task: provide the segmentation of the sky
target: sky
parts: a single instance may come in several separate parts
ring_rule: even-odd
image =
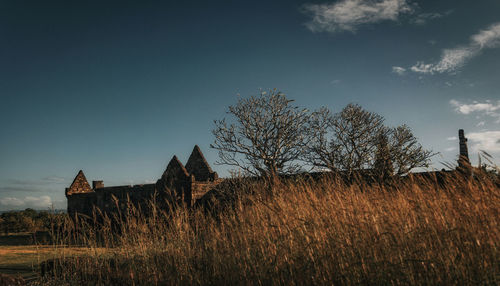
[[[469,154],[473,164],[477,162],[478,151],[483,150],[492,155],[496,164],[500,164],[500,0],[453,0],[431,1],[406,0],[268,1],[27,1],[0,1],[0,210],[66,208],[64,188],[69,186],[79,169],[83,170],[88,180],[104,180],[105,186],[153,183],[159,178],[174,154],[185,163],[194,145],[198,143],[213,168],[223,176],[229,174],[226,166],[214,165],[218,153],[211,149],[213,121],[226,117],[227,107],[236,103],[239,98],[258,94],[260,89],[278,88],[299,106],[314,110],[324,106],[336,113],[351,102],[384,116],[388,126],[407,124],[424,147],[440,153],[433,158],[432,169],[442,169],[445,163],[455,163],[458,151],[457,131],[462,127],[469,139]]]

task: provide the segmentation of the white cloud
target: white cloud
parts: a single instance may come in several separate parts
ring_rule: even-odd
[[[495,118],[497,118],[497,122],[500,121],[500,100],[495,103],[488,100],[481,102],[474,101],[473,103],[469,104],[463,103],[456,100],[450,100],[450,104],[455,107],[455,111],[462,114],[466,115],[474,113],[477,113]]]
[[[376,23],[384,21],[397,21],[400,15],[406,13],[411,13],[413,9],[406,0],[381,0],[377,1],[369,0],[341,0],[337,2],[325,4],[307,4],[303,6],[304,12],[311,15],[312,19],[305,25],[313,32],[329,32],[334,33],[346,31],[352,32],[356,32],[359,27],[363,25]]]
[[[449,72],[453,72],[457,70],[463,66],[468,60],[477,54],[477,49],[472,49],[469,47],[461,47],[453,49],[447,49],[443,50],[442,54],[441,59],[438,63],[431,64],[427,64],[423,62],[419,62],[410,68],[413,72],[429,74]]]
[[[17,198],[9,197],[4,198],[0,199],[0,204],[4,206],[9,206],[16,207],[24,205],[24,201]]]
[[[469,133],[467,136],[470,141],[474,143],[471,146],[473,150],[477,151],[482,150],[488,152],[500,152],[500,131],[486,131],[482,132]]]
[[[448,137],[447,140],[452,141],[458,140],[459,139],[455,136],[451,136],[453,137]]]
[[[485,121],[482,121],[476,124],[478,125],[475,126],[480,127],[485,125]]]
[[[12,208],[25,207],[33,208],[38,209],[45,209],[51,206],[52,205],[52,201],[50,197],[45,195],[46,196],[35,197],[31,196],[27,196],[23,199],[21,199],[13,197],[9,197],[1,198],[0,201],[0,205]]]
[[[404,75],[406,73],[406,69],[402,67],[397,66],[393,66],[392,68],[392,72],[397,74],[400,75]]]
[[[52,203],[52,201],[50,197],[49,196],[45,196],[35,197],[27,196],[29,197],[26,197],[24,201],[25,201],[26,205],[34,206],[38,208],[49,208]]]
[[[450,148],[446,148],[445,151],[448,152],[456,151],[458,149],[455,147],[448,147]]]
[[[414,72],[427,74],[444,73],[446,72],[451,73],[458,71],[462,67],[472,58],[480,54],[483,49],[491,49],[500,47],[500,23],[495,23],[486,29],[479,32],[471,37],[468,45],[456,47],[457,48],[447,49],[443,50],[440,61],[436,63],[429,64],[424,62],[418,62],[410,68]]]
[[[496,48],[500,47],[500,23],[496,23],[496,24],[491,25],[488,29],[480,31],[478,34],[472,36],[471,38],[473,43],[480,46],[482,48]]]

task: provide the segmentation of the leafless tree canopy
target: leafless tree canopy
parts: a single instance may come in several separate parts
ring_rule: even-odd
[[[412,168],[428,166],[429,160],[434,154],[430,151],[424,149],[413,135],[409,127],[405,125],[394,128],[389,128],[384,125],[384,118],[378,114],[364,110],[361,106],[354,104],[349,104],[340,112],[333,115],[325,108],[312,113],[310,122],[312,138],[311,143],[303,154],[305,161],[320,169],[326,168],[334,171],[341,170],[350,175],[357,170],[373,169],[385,178],[388,173],[401,175],[408,173]]]
[[[336,166],[337,146],[333,142],[333,118],[330,112],[327,108],[321,108],[321,109],[312,113],[310,117],[310,133],[311,137],[310,144],[307,145],[302,155],[304,161],[309,163],[312,165],[321,169],[325,169],[336,170]]]
[[[377,140],[376,150],[373,167],[374,175],[383,180],[393,175],[394,171],[393,160],[388,140],[388,135],[384,133],[380,133]]]
[[[213,132],[215,139],[211,147],[219,151],[219,164],[234,166],[248,174],[273,178],[280,174],[296,172],[301,167],[296,163],[301,160],[317,168],[345,172],[348,176],[359,170],[371,170],[382,178],[396,174],[403,175],[415,168],[428,166],[429,160],[434,154],[422,147],[406,125],[390,128],[384,125],[384,118],[378,114],[366,110],[356,104],[350,104],[336,114],[331,114],[326,107],[312,113],[292,105],[292,100],[287,99],[284,94],[274,89],[248,98],[240,98],[235,106],[229,106],[228,114],[232,116],[229,122],[224,119],[215,122],[215,128]]]
[[[387,132],[383,123],[383,119],[380,115],[364,110],[359,105],[349,104],[340,112],[332,116],[326,108],[313,113],[312,117],[312,129],[315,130],[314,135],[315,139],[309,149],[309,155],[306,156],[313,165],[334,170],[343,170],[350,174],[354,171],[369,168],[374,159],[374,155],[376,148],[378,135]]]
[[[418,142],[417,138],[412,133],[410,128],[406,125],[401,125],[391,130],[390,135],[390,140],[389,144],[390,148],[391,159],[393,163],[396,174],[401,175],[405,174],[415,168],[422,167],[428,167],[429,161],[432,156],[436,154],[431,151],[424,149]]]
[[[275,89],[268,92],[261,91],[260,95],[239,99],[236,105],[230,106],[227,113],[233,117],[234,121],[229,122],[224,119],[215,122],[215,128],[212,132],[216,139],[211,147],[217,149],[219,154],[218,164],[224,164],[237,167],[250,174],[270,177],[274,177],[282,173],[293,173],[299,168],[295,161],[300,158],[304,147],[308,142],[309,135],[308,127],[309,117],[306,109],[300,109],[292,105],[292,100],[287,99],[284,94]]]

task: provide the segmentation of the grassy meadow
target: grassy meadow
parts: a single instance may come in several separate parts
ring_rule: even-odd
[[[79,225],[72,239],[77,239],[90,250],[88,254],[54,261],[52,270],[41,283],[48,285],[177,285],[233,285],[237,284],[268,285],[349,285],[358,284],[381,285],[458,285],[500,285],[500,192],[497,184],[487,178],[472,180],[459,177],[450,177],[440,184],[434,180],[410,179],[383,185],[360,182],[350,185],[333,178],[316,181],[298,180],[271,186],[257,182],[228,185],[220,189],[217,196],[220,203],[209,211],[202,208],[192,211],[179,208],[173,213],[165,213],[151,205],[153,216],[144,217],[139,210],[131,208],[129,214],[120,214],[122,221],[114,232],[111,220],[105,220],[97,227]],[[66,221],[66,234],[75,228],[71,221]],[[103,247],[114,251],[97,251]]]

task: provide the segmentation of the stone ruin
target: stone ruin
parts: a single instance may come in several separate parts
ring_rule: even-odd
[[[104,187],[103,181],[93,181],[91,188],[82,170],[80,170],[69,188],[66,188],[67,210],[69,215],[80,214],[92,216],[95,208],[104,213],[114,213],[118,210],[126,211],[129,201],[146,213],[150,206],[151,199],[155,198],[160,207],[170,207],[161,203],[166,201],[168,205],[181,203],[190,208],[207,193],[224,180],[219,179],[217,173],[213,171],[196,144],[185,166],[174,155],[161,177],[155,184],[150,184]],[[457,171],[464,172],[471,168],[468,154],[467,139],[464,135],[464,129],[459,129],[459,155]],[[428,175],[435,172],[422,172],[414,175]],[[444,170],[436,173],[452,172]]]
[[[146,213],[150,208],[151,199],[155,199],[161,207],[169,207],[168,205],[180,203],[190,207],[207,192],[216,186],[221,181],[218,177],[217,173],[213,171],[207,162],[198,146],[196,144],[185,166],[180,162],[176,156],[171,159],[166,169],[160,179],[154,184],[149,184],[120,186],[104,187],[103,181],[93,181],[91,188],[82,170],[79,171],[69,188],[66,188],[65,192],[67,199],[67,211],[72,217],[76,214],[89,216],[93,216],[94,209],[107,214],[114,213],[118,210],[126,211],[128,203],[132,203]]]
[[[458,168],[461,169],[466,169],[470,167],[470,163],[468,153],[467,141],[468,141],[464,134],[464,130],[463,129],[459,129],[458,136],[459,134],[459,151]]]

